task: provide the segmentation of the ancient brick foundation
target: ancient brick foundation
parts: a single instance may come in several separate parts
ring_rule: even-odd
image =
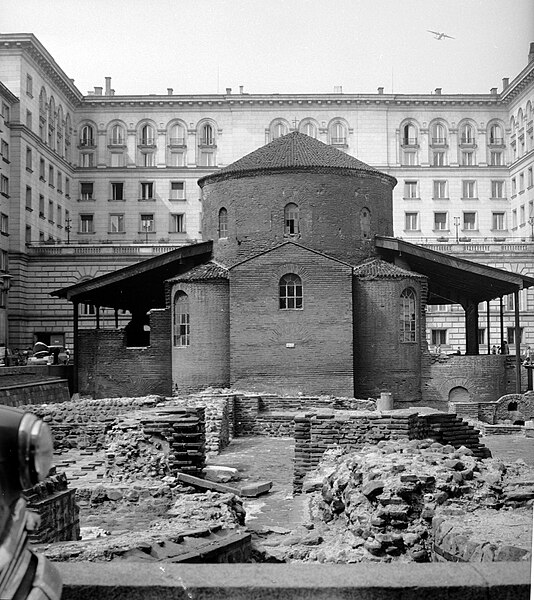
[[[66,402],[70,399],[68,384],[66,380],[55,380],[9,386],[0,389],[0,405],[19,407],[29,404],[36,404]]]

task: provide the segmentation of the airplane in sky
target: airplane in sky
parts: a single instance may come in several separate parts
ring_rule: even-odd
[[[433,31],[431,30],[426,30],[434,35],[436,40],[442,40],[445,38],[455,39],[455,38],[444,33],[440,32]]]

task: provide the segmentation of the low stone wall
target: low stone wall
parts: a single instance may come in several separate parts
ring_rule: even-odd
[[[80,536],[79,510],[75,500],[76,489],[67,489],[68,484],[65,474],[53,475],[24,493],[28,502],[27,509],[39,516],[39,522],[35,529],[29,532],[30,543],[39,544],[77,540]]]
[[[142,398],[121,398],[102,400],[81,400],[47,404],[31,404],[19,405],[23,409],[33,413],[48,423],[54,438],[54,450],[60,450],[74,448],[83,449],[87,447],[103,448],[106,433],[118,416],[124,415],[136,410],[153,407],[162,399],[156,395]]]
[[[466,446],[478,457],[490,456],[489,450],[479,441],[478,433],[473,426],[455,415],[429,410],[420,414],[416,409],[406,409],[380,412],[354,412],[342,411],[315,414],[311,412],[298,414],[295,418],[295,444],[294,489],[297,493],[301,491],[304,475],[318,465],[325,450],[337,446],[344,446],[358,451],[366,444],[395,439],[423,439],[428,438],[444,444],[450,444],[455,447]]]
[[[8,386],[0,388],[0,405],[19,407],[27,405],[36,405],[46,403],[56,403],[69,402],[70,396],[67,380],[49,380]],[[0,379],[0,386],[2,382]]]
[[[453,412],[464,418],[481,421],[490,424],[512,424],[516,421],[525,421],[534,419],[534,392],[530,391],[523,394],[507,394],[492,402],[454,402],[449,404],[449,412]]]

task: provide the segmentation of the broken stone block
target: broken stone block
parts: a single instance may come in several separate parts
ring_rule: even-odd
[[[238,479],[238,470],[231,467],[210,465],[203,468],[202,471],[204,474],[205,479],[212,481],[224,483],[231,481],[234,481]]]
[[[239,487],[239,495],[246,497],[256,497],[262,494],[269,492],[272,486],[272,481],[259,481],[261,482],[248,483]]]

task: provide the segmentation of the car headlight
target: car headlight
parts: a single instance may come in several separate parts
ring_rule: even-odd
[[[22,489],[27,489],[41,481],[48,475],[52,464],[53,454],[53,442],[50,430],[46,423],[41,420],[31,413],[24,413],[20,422],[18,433],[18,452],[19,472],[20,482]]]

